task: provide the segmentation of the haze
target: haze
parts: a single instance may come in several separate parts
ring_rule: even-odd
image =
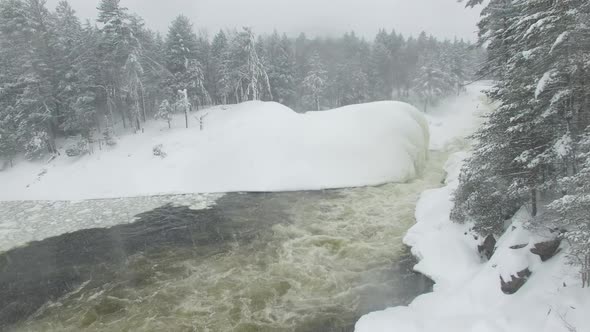
[[[463,8],[465,4],[452,0],[323,0],[252,0],[248,1],[236,0],[170,0],[164,1],[122,0],[121,4],[144,18],[151,28],[161,32],[166,32],[170,21],[177,15],[182,13],[190,18],[198,30],[206,30],[211,34],[222,28],[230,28],[246,26],[253,27],[257,33],[271,32],[275,29],[293,36],[303,32],[311,36],[334,36],[353,30],[359,35],[372,39],[379,28],[393,29],[406,35],[418,35],[422,30],[441,38],[452,38],[456,37],[472,40],[476,38],[476,24],[479,14],[477,10]],[[69,0],[71,4],[82,18],[95,19],[98,0]],[[59,0],[48,0],[48,6],[52,9]]]

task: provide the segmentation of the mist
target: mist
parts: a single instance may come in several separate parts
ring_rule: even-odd
[[[122,0],[121,5],[144,18],[150,28],[165,33],[170,23],[177,15],[182,14],[191,19],[197,30],[206,31],[211,35],[221,29],[230,28],[252,27],[256,33],[263,34],[276,30],[295,36],[303,32],[310,37],[325,36],[339,36],[346,32],[354,30],[358,35],[369,39],[373,37],[380,28],[395,30],[399,33],[417,36],[422,30],[441,39],[457,37],[472,41],[476,39],[476,23],[479,16],[479,9],[469,9],[455,0],[368,0],[364,1],[350,0],[331,1],[303,0],[296,1],[284,0],[254,0],[250,1],[230,0],[172,0],[164,1]],[[97,13],[96,7],[99,1],[79,0],[69,0],[70,4],[78,13],[81,18],[94,20]],[[53,8],[60,0],[48,0],[48,7]]]

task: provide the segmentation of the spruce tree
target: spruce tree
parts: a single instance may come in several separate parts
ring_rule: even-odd
[[[314,106],[317,111],[321,111],[321,98],[323,93],[326,88],[327,82],[327,73],[321,60],[318,54],[314,53],[309,60],[310,64],[310,70],[307,74],[303,82],[303,86],[307,94],[312,98]]]
[[[267,61],[267,69],[269,81],[271,89],[272,100],[290,106],[294,106],[295,102],[295,84],[295,64],[294,53],[289,40],[286,35],[281,36],[275,31],[265,42],[265,53]]]

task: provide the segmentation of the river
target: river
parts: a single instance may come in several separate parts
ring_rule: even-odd
[[[309,192],[272,193],[237,193],[208,197],[215,202],[205,209],[201,198],[194,195],[177,196],[168,202],[165,198],[137,198],[69,203],[41,202],[0,202],[0,213],[25,220],[28,212],[38,223],[48,219],[44,226],[57,235],[0,253],[0,327],[12,331],[350,331],[361,314],[395,305],[407,304],[416,296],[430,290],[430,283],[410,270],[415,261],[401,241],[405,233],[413,224],[415,204],[421,191],[440,186],[444,176],[443,166],[449,154],[445,152],[432,152],[421,177],[407,183],[371,187]],[[90,219],[84,230],[60,235],[59,222],[73,219]],[[121,213],[129,219],[127,223],[113,222]]]

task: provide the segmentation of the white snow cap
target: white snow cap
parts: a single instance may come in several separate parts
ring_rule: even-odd
[[[251,191],[289,191],[362,186],[405,181],[415,177],[423,166],[427,157],[429,142],[428,123],[417,109],[406,103],[389,101],[349,106],[328,111],[299,114],[285,106],[272,102],[250,102],[213,108],[202,111],[208,113],[202,132],[197,124],[186,130],[177,118],[172,130],[164,123],[148,123],[144,134],[123,136],[114,148],[77,159],[68,158],[64,154],[45,167],[48,172],[39,178],[40,164],[21,162],[14,168],[0,173],[0,200],[31,199],[81,199],[177,193]],[[152,156],[152,148],[161,144],[167,158]]]

